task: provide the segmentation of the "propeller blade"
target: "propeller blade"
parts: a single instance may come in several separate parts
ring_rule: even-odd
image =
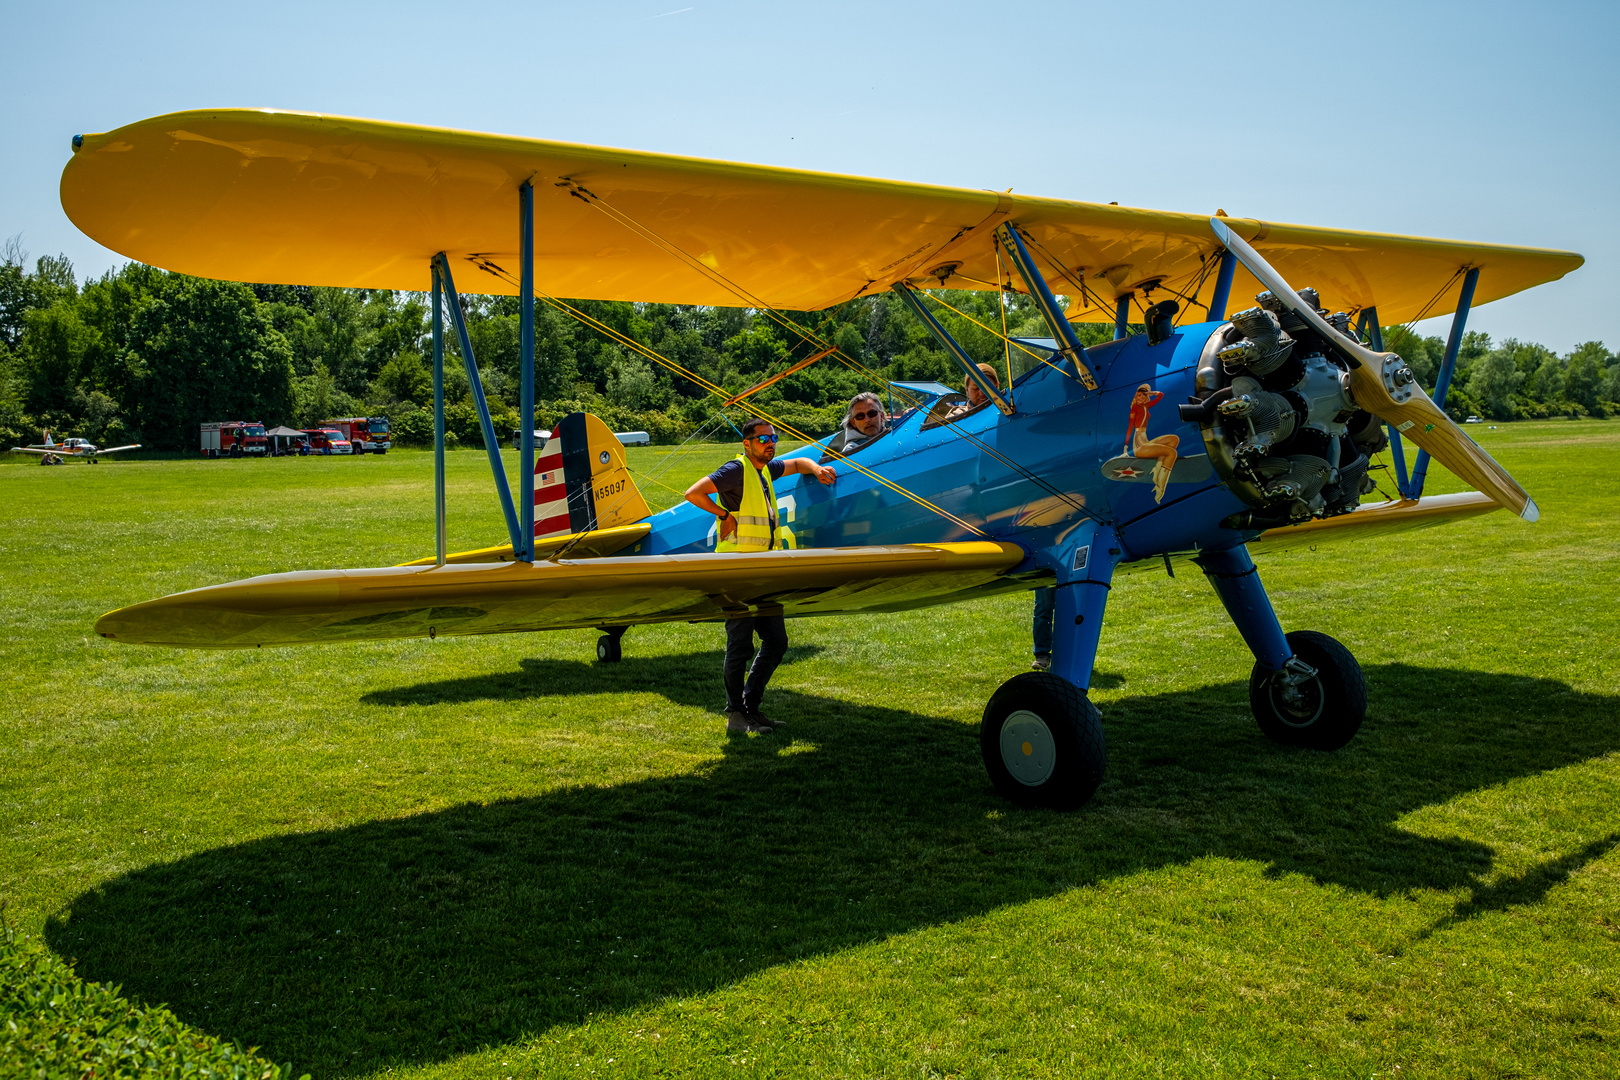
[[[1351,391],[1357,405],[1381,419],[1427,452],[1464,481],[1524,519],[1533,522],[1539,518],[1539,508],[1523,488],[1428,397],[1403,359],[1393,353],[1378,353],[1341,334],[1300,298],[1295,290],[1252,247],[1218,218],[1210,219],[1217,238],[1285,307],[1308,323],[1351,367]]]

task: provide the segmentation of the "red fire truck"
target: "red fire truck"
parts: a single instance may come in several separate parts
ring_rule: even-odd
[[[354,417],[323,421],[321,426],[337,428],[350,442],[356,455],[369,452],[383,454],[391,447],[391,436],[387,417]]]
[[[263,423],[256,421],[230,421],[226,422],[205,422],[201,424],[201,452],[206,457],[240,457],[245,455],[264,456],[267,452],[268,441]]]
[[[334,425],[324,425],[318,428],[302,429],[305,439],[312,453],[327,455],[347,455],[354,452],[352,444]]]

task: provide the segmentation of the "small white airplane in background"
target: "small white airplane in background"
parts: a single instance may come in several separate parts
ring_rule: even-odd
[[[31,444],[27,447],[13,447],[11,452],[36,454],[42,456],[42,465],[57,462],[67,457],[83,457],[93,464],[97,462],[100,455],[116,453],[140,448],[141,443],[103,449],[83,438],[68,438],[58,445],[51,437],[47,429],[43,432],[44,442],[40,444]]]

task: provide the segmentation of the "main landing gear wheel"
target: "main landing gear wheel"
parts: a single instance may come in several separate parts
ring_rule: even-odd
[[[1354,737],[1365,717],[1367,698],[1365,681],[1359,665],[1349,650],[1331,636],[1315,631],[1295,631],[1285,636],[1297,659],[1316,672],[1307,676],[1302,672],[1276,672],[1256,664],[1250,679],[1251,707],[1264,735],[1278,744],[1321,750],[1333,750],[1343,747]]]
[[[621,642],[624,631],[622,628],[615,631],[606,633],[598,639],[596,652],[598,660],[603,663],[617,663],[622,659]]]
[[[1004,683],[987,703],[981,726],[981,752],[995,789],[1005,798],[1020,805],[1065,810],[1080,807],[1093,796],[1106,770],[1106,749],[1100,714],[1080,688],[1051,672],[1025,672]]]

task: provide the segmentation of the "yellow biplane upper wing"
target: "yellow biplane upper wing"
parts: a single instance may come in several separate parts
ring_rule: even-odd
[[[1112,321],[1114,299],[1154,281],[1207,302],[1213,289],[1210,259],[1218,250],[1206,216],[812,172],[312,114],[266,110],[208,110],[169,114],[78,139],[61,181],[61,203],[78,228],[114,251],[157,266],[206,277],[253,282],[426,290],[431,256],[442,250],[467,271],[457,281],[465,292],[513,293],[517,270],[517,188],[528,179],[536,188],[536,288],[551,296],[815,310],[899,283],[994,289],[999,276],[992,228],[1009,220],[1029,233],[1052,291],[1071,297],[1073,320]],[[1584,261],[1573,253],[1231,219],[1226,222],[1291,281],[1315,286],[1328,309],[1353,311],[1376,306],[1385,325],[1451,309],[1464,266],[1481,267],[1476,306],[1561,277]],[[1260,287],[1240,266],[1231,295],[1244,298]]]
[[[1029,587],[1025,582],[1005,575],[1026,558],[1018,545],[992,542],[938,544],[767,552],[595,558],[576,561],[480,564],[298,572],[270,575],[170,595],[107,613],[95,625],[99,635],[124,642],[196,648],[235,648],[428,636],[478,634],[717,619],[764,610],[795,616],[903,610]]]

